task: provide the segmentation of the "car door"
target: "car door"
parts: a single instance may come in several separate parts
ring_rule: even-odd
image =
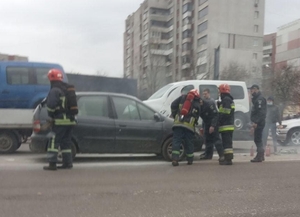
[[[160,142],[162,137],[163,131],[163,120],[156,121],[154,118],[155,111],[151,109],[140,102],[133,99],[122,97],[113,96],[112,99],[114,107],[116,114],[116,147],[119,152],[124,153],[150,153],[157,152],[157,150],[160,150]]]
[[[34,93],[33,76],[32,68],[28,66],[9,66],[5,68],[4,67],[3,71],[6,75],[6,79],[4,82],[1,93],[0,92],[2,101],[1,103],[3,108],[28,108],[32,97]]]
[[[108,99],[107,95],[85,95],[79,97],[78,102],[78,108],[79,112],[77,117],[78,123],[74,130],[74,134],[78,141],[80,150],[81,152],[92,153],[112,153],[115,149],[115,122],[112,116],[110,105]]]

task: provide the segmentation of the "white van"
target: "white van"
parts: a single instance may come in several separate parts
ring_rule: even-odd
[[[213,99],[217,100],[219,99],[218,86],[223,83],[229,84],[231,88],[231,95],[233,96],[235,104],[235,126],[237,130],[243,129],[249,121],[250,107],[248,91],[245,82],[237,81],[232,81],[210,80],[189,80],[187,81],[182,81],[168,84],[160,89],[151,96],[148,100],[144,101],[145,103],[161,113],[166,116],[170,116],[171,112],[170,106],[173,101],[180,96],[181,89],[186,86],[192,86],[192,88],[196,88],[202,93],[204,89],[208,88],[210,90],[210,94]]]

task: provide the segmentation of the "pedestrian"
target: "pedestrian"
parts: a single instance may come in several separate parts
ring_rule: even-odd
[[[207,153],[212,151],[210,150],[214,148],[212,147],[208,147],[208,145],[205,140],[206,140],[205,135],[203,135],[204,139],[205,149],[204,154],[203,152],[200,156],[200,160],[206,160],[206,158],[209,159],[212,159],[212,157],[210,157],[207,158],[208,155]],[[203,100],[206,101],[213,101],[214,104],[214,100],[215,99],[211,98],[210,94],[210,91],[207,87],[206,89],[204,89],[202,93],[203,97]],[[202,122],[202,130],[206,129],[205,128],[205,125],[203,120]]]
[[[194,156],[194,146],[192,142],[194,136],[195,130],[195,126],[198,122],[198,120],[200,113],[200,105],[199,98],[200,100],[200,95],[197,89],[192,89],[191,91],[191,86],[185,86],[181,91],[181,96],[174,101],[173,101],[171,105],[172,117],[174,117],[173,132],[172,155],[172,166],[179,166],[180,151],[180,147],[182,143],[185,149],[188,165],[192,165]]]
[[[200,117],[201,117],[204,124],[204,133],[206,145],[206,149],[204,155],[200,155],[200,160],[210,160],[213,158],[214,146],[215,146],[219,156],[219,161],[223,161],[224,159],[224,152],[221,140],[219,134],[218,121],[218,117],[219,117],[217,108],[215,102],[212,100],[206,100],[200,99],[200,106],[201,104],[200,113]]]
[[[233,145],[232,138],[233,140],[234,123],[234,119],[235,105],[233,100],[234,100],[230,93],[230,86],[227,84],[221,84],[219,87],[219,92],[221,100],[222,101],[218,103],[219,113],[219,132],[221,133],[222,141],[224,152],[224,161],[220,161],[221,166],[222,165],[232,165],[233,153]]]
[[[42,168],[45,170],[57,170],[57,168],[66,169],[71,169],[73,166],[72,161],[72,157],[71,148],[72,144],[71,140],[72,132],[73,127],[76,123],[74,115],[69,114],[66,99],[67,88],[67,84],[63,82],[63,73],[58,69],[51,69],[48,73],[48,78],[51,84],[51,88],[48,94],[46,103],[47,105],[48,115],[50,118],[50,122],[52,122],[52,129],[53,135],[48,145],[47,154],[47,158],[49,165]],[[57,167],[57,162],[58,148],[60,147],[62,153],[63,163],[61,167]]]
[[[251,90],[252,98],[251,120],[252,124],[252,129],[250,130],[254,131],[254,141],[256,145],[257,149],[257,154],[254,159],[251,160],[251,162],[262,162],[264,159],[264,149],[262,140],[263,130],[265,126],[266,113],[267,113],[266,99],[263,97],[259,89],[258,85],[254,84],[250,89]]]
[[[281,121],[281,117],[280,112],[278,106],[274,105],[274,99],[271,95],[267,100],[267,107],[266,124],[263,133],[263,145],[264,149],[266,148],[268,136],[269,136],[269,131],[271,130],[272,137],[273,141],[274,153],[277,154],[277,146],[276,123],[280,123],[279,124],[280,127],[282,125]]]

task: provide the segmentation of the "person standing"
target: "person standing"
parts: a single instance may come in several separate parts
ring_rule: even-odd
[[[57,170],[57,168],[66,169],[70,169],[73,167],[72,160],[72,155],[71,148],[72,144],[71,139],[73,126],[76,124],[75,117],[69,114],[67,110],[66,94],[67,90],[66,84],[63,81],[63,73],[58,69],[51,69],[48,73],[48,78],[51,84],[51,88],[48,94],[46,103],[47,105],[48,115],[51,119],[49,120],[53,123],[52,128],[53,135],[48,145],[47,154],[47,159],[50,165],[42,167],[45,170]],[[62,166],[57,167],[57,160],[58,150],[59,146],[62,152],[63,162]]]
[[[264,150],[262,138],[263,132],[263,130],[265,126],[265,122],[267,110],[266,100],[262,95],[259,89],[259,85],[253,84],[250,89],[252,96],[252,106],[251,113],[252,131],[254,131],[254,141],[256,145],[257,149],[257,155],[250,161],[254,163],[257,162],[262,162],[264,159]]]
[[[194,137],[195,129],[195,125],[197,124],[200,113],[200,105],[199,98],[200,100],[200,95],[197,89],[192,89],[186,94],[185,94],[188,87],[184,87],[181,91],[182,95],[174,101],[173,101],[171,105],[172,117],[174,117],[173,132],[172,155],[172,166],[179,166],[180,148],[183,140],[184,149],[185,148],[188,165],[192,165],[194,156],[194,146],[192,140]]]
[[[279,123],[280,127],[282,125],[281,121],[281,117],[280,112],[278,106],[274,105],[274,99],[271,95],[267,100],[267,107],[266,124],[263,133],[263,146],[265,150],[265,148],[267,144],[267,140],[269,135],[269,131],[271,128],[271,132],[273,141],[273,145],[275,154],[277,153],[277,146],[276,123]]]
[[[218,103],[219,113],[219,131],[221,134],[223,147],[224,149],[224,161],[220,161],[221,166],[222,165],[232,165],[233,153],[233,145],[232,138],[233,140],[234,123],[234,119],[235,105],[233,99],[233,98],[230,93],[230,86],[227,84],[221,84],[219,87],[219,93],[221,98],[221,102]]]
[[[200,160],[208,160],[212,159],[213,155],[214,147],[215,146],[219,156],[219,162],[224,161],[224,152],[221,140],[219,134],[218,121],[218,117],[219,117],[216,105],[214,101],[212,100],[204,100],[200,99],[200,103],[201,107],[200,117],[202,118],[204,125],[204,134],[206,146],[207,147],[204,155],[200,156]]]

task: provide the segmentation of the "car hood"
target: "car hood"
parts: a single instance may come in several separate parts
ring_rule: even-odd
[[[293,124],[294,125],[298,124],[300,127],[300,119],[289,119],[291,120],[286,120],[282,121],[282,125],[289,125]]]

